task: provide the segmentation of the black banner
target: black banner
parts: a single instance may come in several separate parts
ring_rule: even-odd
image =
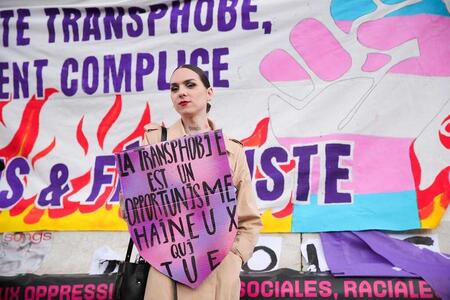
[[[241,299],[331,299],[335,300],[342,299],[439,299],[428,284],[424,280],[417,278],[394,278],[334,277],[327,273],[302,273],[289,269],[280,269],[270,272],[241,272]],[[107,300],[113,300],[115,274],[91,275],[84,274],[64,275],[42,275],[26,274],[12,277],[0,277],[0,300],[34,300],[47,299],[88,300],[92,299]]]

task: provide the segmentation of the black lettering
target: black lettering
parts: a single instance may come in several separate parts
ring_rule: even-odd
[[[171,278],[172,276],[171,270],[170,268],[170,264],[172,264],[172,262],[168,261],[169,262],[164,262],[159,265],[164,266],[165,266],[168,274]]]
[[[141,242],[141,241],[143,238],[147,249],[148,247],[149,249],[149,245],[148,243],[146,230],[145,226],[139,226],[139,227],[135,227],[133,231],[134,231],[135,239],[137,242],[137,246],[140,252],[143,248]],[[138,229],[140,227],[142,231],[143,232],[139,232]]]
[[[189,280],[189,282],[193,283],[197,281],[198,274],[197,272],[195,256],[191,256],[191,265],[193,274],[192,275],[188,267],[186,259],[182,259],[183,267],[188,280]]]
[[[216,249],[215,250],[209,251],[207,252],[208,260],[211,271],[215,269],[220,263],[220,262],[215,263],[215,259],[216,261],[217,259],[218,258],[212,255],[220,251]]]
[[[229,216],[230,218],[230,224],[228,229],[230,233],[232,231],[233,227],[238,228],[237,225],[235,218],[236,212],[236,205],[233,205],[230,211],[230,207],[227,206],[226,208]]]
[[[206,230],[206,232],[210,235],[214,235],[216,232],[216,225],[215,221],[214,212],[212,208],[209,211],[209,219],[210,221],[208,222],[206,214],[205,216],[205,211],[202,211],[202,215],[204,226]],[[210,225],[208,224],[209,222],[210,224]]]
[[[220,156],[228,154],[226,153],[226,149],[222,149],[221,143],[222,144],[224,145],[223,138],[223,136],[221,132],[219,131],[214,131],[214,135],[217,147],[218,153]],[[219,142],[222,141],[222,143]]]

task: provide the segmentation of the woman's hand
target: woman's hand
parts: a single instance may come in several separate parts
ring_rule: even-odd
[[[120,207],[119,212],[119,216],[125,220],[126,222],[127,218],[127,214],[125,210],[125,199],[121,191],[119,193],[119,203]]]

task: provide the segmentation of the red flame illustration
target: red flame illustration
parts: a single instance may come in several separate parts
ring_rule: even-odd
[[[421,167],[414,151],[414,141],[410,147],[410,157],[412,166],[412,170],[414,179],[418,206],[420,219],[424,219],[431,215],[435,209],[433,199],[440,194],[443,194],[440,200],[440,204],[443,209],[446,209],[448,207],[450,200],[450,185],[448,179],[450,175],[450,165],[439,172],[434,181],[429,187],[423,190],[420,189]]]
[[[35,200],[37,196],[35,195],[30,198],[26,199],[27,198],[23,198],[9,211],[11,216],[16,216],[21,214],[31,205],[33,205]]]
[[[53,150],[56,144],[56,138],[54,137],[52,142],[51,142],[49,146],[48,146],[38,153],[32,158],[32,166],[34,169],[35,162],[44,157]]]
[[[442,144],[445,148],[450,150],[450,116],[449,114],[441,124],[441,128],[439,132],[439,138]]]
[[[258,123],[255,129],[251,135],[241,141],[246,147],[253,147],[260,146],[265,143],[265,142],[267,138],[269,121],[270,119],[271,118],[267,117],[258,122]]]
[[[49,218],[61,218],[69,215],[77,211],[79,211],[84,214],[93,212],[104,206],[109,198],[114,192],[117,184],[118,176],[114,175],[114,182],[108,187],[106,187],[102,194],[98,196],[94,204],[83,204],[76,200],[70,199],[83,188],[88,185],[91,179],[91,169],[88,172],[74,179],[70,180],[70,184],[71,190],[67,194],[63,196],[62,204],[62,208],[49,210]],[[115,102],[107,114],[100,123],[97,133],[97,137],[101,146],[103,147],[103,142],[109,129],[105,126],[111,126],[117,119],[121,110],[121,95],[116,96]],[[113,152],[122,150],[127,143],[132,140],[141,136],[143,132],[143,126],[151,121],[150,109],[147,103],[141,118],[134,131],[123,140],[117,144],[113,150]],[[77,140],[87,152],[88,147],[88,143],[82,130],[83,117],[78,124],[77,129]],[[111,173],[116,172],[115,168],[108,168],[106,172]],[[106,209],[111,209],[112,205],[106,205]],[[85,139],[85,142],[81,140]]]
[[[30,210],[30,211],[24,218],[24,223],[29,224],[34,224],[38,222],[40,220],[44,213],[44,210],[34,207]]]
[[[255,129],[251,135],[241,141],[246,147],[260,147],[266,142],[269,128],[269,122],[271,118],[267,117],[259,121]],[[292,196],[291,193],[291,198],[285,207],[281,210],[272,214],[274,217],[281,218],[291,215],[293,211]],[[290,163],[280,165],[280,167],[286,174],[295,167],[295,162],[296,161],[292,160],[288,162]],[[264,178],[263,174],[260,171],[258,167],[256,167],[255,172],[255,178],[258,179]]]
[[[84,151],[85,156],[86,155],[88,151],[89,145],[86,137],[82,129],[83,125],[84,115],[80,120],[77,127],[77,131],[76,135],[78,143],[80,144]]]
[[[97,138],[101,149],[103,149],[103,144],[107,133],[110,129],[112,125],[117,119],[121,111],[122,103],[122,99],[121,95],[116,95],[116,97],[114,103],[110,109],[106,114],[102,120],[97,131]]]
[[[6,127],[6,125],[3,119],[3,108],[12,101],[10,100],[6,101],[0,101],[0,123],[2,123],[4,127],[5,125]]]
[[[293,204],[291,200],[292,200],[292,194],[291,197],[287,205],[281,210],[277,212],[272,213],[273,216],[279,218],[283,218],[288,216],[292,214],[293,210]]]
[[[131,141],[132,140],[142,136],[143,132],[143,128],[145,124],[147,124],[151,122],[151,117],[150,108],[147,104],[139,122],[134,131],[126,138],[115,147],[114,146],[113,152],[117,152],[123,150],[125,145]]]
[[[39,132],[39,117],[41,109],[51,95],[57,92],[57,90],[53,88],[45,89],[44,100],[37,100],[34,95],[28,102],[22,115],[22,119],[20,123],[19,127],[9,144],[0,150],[0,156],[4,157],[8,160],[15,156],[20,156],[27,157],[33,148]]]
[[[61,218],[71,214],[78,210],[81,204],[77,201],[70,201],[70,197],[75,194],[89,183],[90,179],[91,169],[84,174],[76,178],[70,180],[71,190],[70,192],[63,196],[62,204],[62,208],[56,209],[49,209],[49,218]]]
[[[58,92],[53,87],[45,90],[45,97],[41,100],[37,100],[34,96],[28,101],[22,114],[22,118],[18,128],[8,145],[0,149],[0,156],[5,157],[7,161],[16,156],[22,156],[27,158],[33,149],[39,133],[39,116],[43,106],[52,94]],[[110,167],[107,172],[112,173],[116,173],[113,177],[114,182],[99,195],[93,204],[81,204],[78,199],[70,199],[82,189],[88,185],[91,179],[91,169],[80,176],[69,180],[70,191],[62,197],[62,208],[56,208],[48,209],[48,214],[50,218],[60,218],[71,214],[77,211],[84,213],[89,213],[97,210],[102,207],[108,209],[112,209],[112,205],[106,205],[107,200],[114,194],[117,185],[118,177],[116,171],[114,167]],[[30,198],[23,198],[8,212],[12,216],[17,216],[23,214],[26,209],[32,206],[28,213],[23,218],[24,223],[29,224],[34,224],[39,222],[46,210],[34,207],[37,196],[36,194]],[[121,95],[116,95],[114,103],[107,113],[100,122],[97,132],[97,138],[100,146],[103,150],[104,141],[108,133],[110,128],[118,118],[121,111],[122,103]],[[139,138],[142,134],[144,125],[150,122],[150,109],[147,103],[145,109],[139,122],[134,131],[116,145],[114,151],[122,150],[125,145],[132,140]],[[88,152],[89,146],[88,141],[83,131],[83,126],[84,116],[78,122],[76,138],[83,149],[85,156]],[[56,137],[53,141],[46,147],[35,155],[31,160],[33,168],[36,162],[42,158],[46,157],[56,146]],[[0,120],[3,124],[2,113],[2,109],[11,101],[0,102]],[[26,185],[27,179],[26,175],[23,179]]]
[[[38,100],[34,95],[28,102],[25,107],[19,127],[9,144],[0,149],[0,156],[5,157],[6,161],[7,161],[16,156],[23,156],[27,159],[34,146],[38,136],[39,130],[39,117],[42,108],[49,98],[52,95],[58,91],[53,88],[46,88],[44,95],[44,99]],[[33,205],[36,197],[35,195],[28,199],[22,198],[9,212],[12,217],[20,214],[31,205]],[[27,184],[27,178],[25,175],[24,178],[25,184]],[[4,107],[5,104],[1,105]]]

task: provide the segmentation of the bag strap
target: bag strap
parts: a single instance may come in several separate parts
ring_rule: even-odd
[[[131,238],[130,236],[130,238],[127,251],[125,260],[126,262],[130,262],[130,259],[132,251],[133,246],[133,242]]]
[[[166,141],[167,139],[167,128],[163,126],[161,128],[161,141]]]
[[[132,238],[131,240],[131,236],[130,238],[126,254],[125,262],[130,262],[131,255],[133,247],[134,244]],[[166,141],[167,139],[167,128],[163,126],[161,128],[161,141]]]

